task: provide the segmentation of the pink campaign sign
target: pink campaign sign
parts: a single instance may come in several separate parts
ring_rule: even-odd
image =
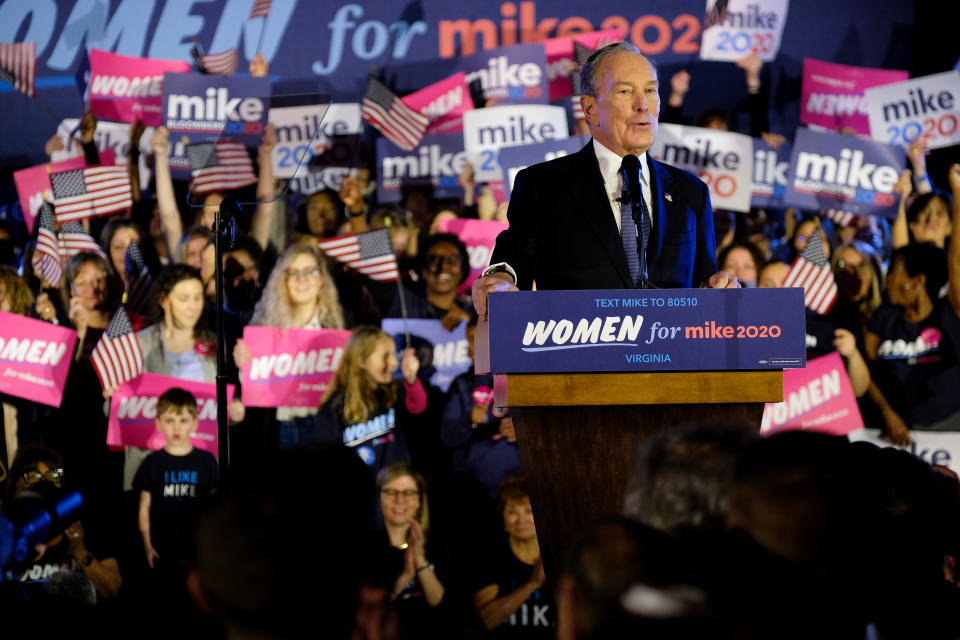
[[[318,407],[322,396],[326,391],[340,361],[350,331],[338,330],[284,329],[273,327],[246,326],[242,338],[252,354],[252,359],[241,370],[242,400],[245,406],[260,407],[279,407],[283,406]]]
[[[44,199],[52,200],[50,174],[85,167],[85,161],[83,155],[58,162],[42,164],[13,172],[14,178],[22,210],[28,229],[32,232],[36,215]],[[115,164],[115,152],[111,149],[99,152],[101,164],[108,165]]]
[[[111,447],[134,446],[147,449],[160,450],[165,444],[164,436],[156,429],[157,403],[158,397],[170,388],[179,387],[192,393],[198,401],[198,429],[189,437],[194,446],[218,457],[216,384],[197,382],[149,373],[145,373],[118,387],[112,394],[106,444]],[[228,385],[227,398],[233,398],[235,390],[234,385]]]
[[[804,123],[825,127],[834,130],[849,128],[859,134],[870,135],[868,111],[863,91],[868,88],[908,80],[908,71],[867,68],[831,63],[805,57],[802,82],[800,120]]]
[[[572,96],[572,87],[571,74],[577,71],[574,59],[574,42],[578,42],[590,49],[594,50],[615,42],[622,40],[617,29],[607,29],[607,30],[578,34],[572,38],[568,36],[552,38],[543,41],[545,49],[549,87],[549,100],[553,101]]]
[[[0,312],[0,392],[13,396],[56,407],[60,406],[76,343],[76,331],[45,322],[6,312]]]
[[[432,118],[424,135],[462,132],[462,113],[473,109],[472,99],[466,82],[464,72],[459,72],[447,78],[406,96],[401,99],[406,105]]]
[[[490,259],[498,234],[507,228],[507,224],[503,222],[471,219],[441,220],[440,231],[455,234],[466,245],[470,259],[470,275],[457,291],[462,292],[469,291],[473,280],[490,264]]]
[[[95,116],[107,120],[132,123],[138,118],[147,126],[162,126],[163,73],[167,72],[178,73],[189,73],[192,65],[184,61],[166,60],[126,56],[92,48],[89,54],[91,77],[89,87],[90,110]]]
[[[805,368],[783,370],[784,401],[779,403],[766,403],[761,425],[761,432],[765,435],[784,429],[810,430],[835,435],[843,435],[864,427],[854,393],[841,356],[835,352],[807,361]]]

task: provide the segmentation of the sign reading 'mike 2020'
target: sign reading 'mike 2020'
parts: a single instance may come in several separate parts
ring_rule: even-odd
[[[697,289],[554,291],[500,293],[489,296],[490,370],[497,373],[689,370],[767,370],[805,367],[805,317],[802,288],[721,290]]]

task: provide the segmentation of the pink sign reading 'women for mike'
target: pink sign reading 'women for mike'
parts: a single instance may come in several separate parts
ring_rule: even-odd
[[[32,234],[35,219],[40,207],[45,199],[52,201],[53,197],[50,179],[50,174],[85,167],[85,159],[83,155],[65,160],[30,167],[14,172],[14,178],[25,222]],[[115,152],[111,149],[98,152],[101,165],[115,165]]]
[[[867,68],[838,64],[805,58],[803,70],[800,119],[802,123],[825,127],[833,130],[850,129],[859,134],[870,135],[868,108],[863,92],[868,88],[908,80],[908,71]]]
[[[439,227],[440,231],[456,235],[466,246],[470,260],[470,272],[467,278],[458,289],[458,293],[464,293],[469,291],[473,280],[490,264],[490,259],[499,233],[507,229],[507,223],[489,220],[463,219],[441,220]]]
[[[106,120],[131,123],[138,118],[147,126],[159,126],[163,124],[162,105],[164,72],[187,73],[191,71],[191,64],[183,61],[144,58],[121,55],[93,48],[89,53],[90,70],[89,103],[92,114]]]
[[[218,457],[216,384],[191,381],[149,373],[145,373],[117,388],[112,395],[106,445],[110,447],[134,446],[158,451],[166,445],[165,437],[156,429],[157,407],[158,398],[169,389],[176,387],[189,391],[198,401],[198,428],[190,437],[191,444]],[[234,385],[228,385],[227,398],[233,398],[235,390]]]
[[[430,121],[425,135],[462,132],[462,113],[473,109],[473,104],[470,92],[465,80],[465,72],[459,72],[447,78],[406,96],[401,99],[406,105],[429,117]]]
[[[0,312],[0,392],[13,396],[56,407],[60,406],[76,343],[76,331],[11,313]]]
[[[245,326],[243,340],[252,355],[251,361],[244,365],[241,372],[242,388],[242,400],[245,406],[260,407],[279,407],[283,406],[318,407],[342,356],[344,347],[351,332],[342,330],[283,329],[274,327]]]
[[[841,356],[835,352],[807,361],[805,368],[783,370],[784,401],[779,403],[766,403],[761,424],[761,433],[765,435],[784,429],[808,430],[837,435],[843,435],[864,427],[854,393]]]

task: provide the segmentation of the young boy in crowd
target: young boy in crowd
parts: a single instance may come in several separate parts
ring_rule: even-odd
[[[191,393],[181,388],[173,387],[160,396],[157,403],[156,428],[164,435],[166,443],[163,449],[152,453],[143,461],[134,479],[134,489],[140,492],[139,511],[139,525],[148,565],[153,569],[157,560],[168,567],[185,564],[190,559],[193,534],[200,507],[205,499],[216,489],[218,478],[218,466],[213,454],[193,447],[189,437],[198,427],[197,401]]]

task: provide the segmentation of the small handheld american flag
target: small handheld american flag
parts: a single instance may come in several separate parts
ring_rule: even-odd
[[[61,224],[58,236],[58,252],[61,258],[64,262],[74,255],[81,252],[91,252],[96,253],[102,257],[106,258],[106,254],[103,250],[83,228],[79,222],[69,222]]]
[[[253,164],[245,146],[238,141],[220,141],[188,145],[187,150],[190,161],[193,183],[192,192],[199,194],[236,189],[256,183],[257,177],[253,170]]]
[[[396,281],[399,277],[396,259],[393,249],[392,240],[388,229],[381,229],[364,233],[344,235],[318,242],[318,246],[325,254],[378,281]]]
[[[103,389],[112,389],[140,375],[144,371],[143,353],[125,308],[121,305],[117,310],[108,327],[92,352],[91,361]]]
[[[196,67],[203,73],[225,76],[232,76],[235,72],[237,68],[239,59],[236,49],[232,48],[221,53],[213,54],[204,54],[200,55],[198,60],[195,59]]]
[[[784,281],[784,287],[803,287],[805,292],[805,306],[822,315],[829,312],[838,296],[838,290],[831,267],[824,250],[819,225],[808,240],[806,245],[791,267]]]
[[[134,314],[145,315],[148,308],[152,286],[152,279],[137,242],[133,240],[128,247],[125,257],[125,277],[126,305]]]
[[[370,123],[387,138],[403,149],[409,151],[415,149],[420,142],[429,123],[429,118],[408,106],[392,91],[387,86],[371,75],[368,80],[368,86],[362,102],[361,115],[363,120]]]
[[[247,19],[253,19],[257,17],[267,17],[271,8],[272,0],[255,0],[250,13]]]
[[[50,174],[50,179],[58,221],[63,223],[96,216],[101,216],[123,211],[132,206],[132,191],[126,167],[118,165],[99,165]]]
[[[26,43],[6,43],[0,44],[0,79],[12,85],[17,90],[33,98],[36,94],[35,87],[36,65],[36,43],[31,41]]]
[[[39,224],[37,242],[32,259],[32,265],[35,273],[39,274],[51,285],[55,287],[59,286],[63,271],[55,229],[55,222],[53,208],[49,203],[44,201],[39,212]]]

